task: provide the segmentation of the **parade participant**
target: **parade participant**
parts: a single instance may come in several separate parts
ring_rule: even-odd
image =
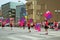
[[[6,22],[7,21],[2,21],[2,30],[4,26],[5,26]]]
[[[2,22],[2,30],[5,25],[4,22]]]
[[[33,27],[33,21],[31,24],[31,27]]]
[[[48,27],[49,29],[48,25],[48,22],[49,21],[45,20],[45,26],[46,36],[48,33]]]
[[[35,27],[36,23],[33,22],[33,29]]]
[[[25,29],[26,23],[26,21],[24,21],[23,25],[23,29]]]
[[[10,23],[11,31],[13,26],[12,23]]]
[[[33,28],[33,19],[31,17],[29,20],[32,28]]]
[[[54,28],[57,32],[58,28],[58,22],[56,21],[54,21]]]
[[[29,32],[31,32],[30,27],[30,21],[28,20],[27,24]]]

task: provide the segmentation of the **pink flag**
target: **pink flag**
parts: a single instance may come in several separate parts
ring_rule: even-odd
[[[42,31],[41,30],[40,25],[38,28],[38,32]]]
[[[2,19],[0,19],[0,22],[2,22]]]
[[[52,13],[50,11],[46,11],[48,12],[44,13],[45,18],[48,19],[52,18]]]
[[[41,31],[40,24],[41,23],[37,23],[35,26],[35,31],[36,29],[39,33]]]

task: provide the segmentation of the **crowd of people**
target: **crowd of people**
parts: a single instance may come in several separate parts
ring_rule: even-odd
[[[34,22],[32,21],[31,23],[29,19],[26,23],[26,21],[22,21],[20,20],[18,24],[19,27],[23,27],[24,30],[26,26],[27,28],[28,26],[28,31],[31,32],[31,28],[30,30],[31,27],[38,31],[41,31],[41,27],[45,27],[44,28],[46,32],[47,35],[48,33],[48,28],[51,28],[57,31],[58,29],[58,22],[54,21],[55,22],[48,22],[48,20],[44,20],[46,21],[39,23],[41,22]],[[10,24],[11,30],[13,26],[13,25],[11,22]],[[5,23],[2,23],[2,29],[4,27]]]
[[[30,22],[28,19],[27,23],[22,22],[18,25],[21,27],[23,27],[24,30],[27,25],[29,32],[31,32],[30,28],[32,27],[33,28],[36,30],[41,31],[41,27],[45,27],[44,28],[46,32],[47,35],[48,33],[48,28],[54,29],[54,30],[58,31],[58,22],[56,21],[52,22],[48,22],[48,20],[44,20],[46,21],[39,23],[41,22]]]

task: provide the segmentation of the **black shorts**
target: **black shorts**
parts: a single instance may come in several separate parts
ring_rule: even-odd
[[[22,26],[25,27],[25,25]]]
[[[45,29],[48,29],[50,27],[46,26],[45,25]]]
[[[57,25],[54,25],[54,27],[57,27]]]
[[[4,27],[4,25],[1,26]]]
[[[12,25],[9,26],[14,27]]]
[[[30,27],[27,28],[30,29]]]

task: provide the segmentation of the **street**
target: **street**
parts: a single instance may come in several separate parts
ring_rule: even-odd
[[[60,40],[60,30],[58,31],[52,30],[54,29],[49,29],[49,33],[50,34],[46,35],[45,34],[44,28],[41,28],[41,32],[39,32],[35,31],[32,27],[31,30],[33,32],[28,32],[27,26],[25,29],[17,27],[13,27],[13,29],[12,31],[10,27],[4,27],[4,28],[3,30],[0,26],[0,40]]]

